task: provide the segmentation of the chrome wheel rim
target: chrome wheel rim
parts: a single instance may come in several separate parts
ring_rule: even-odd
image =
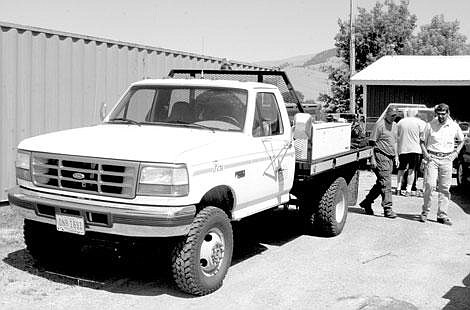
[[[341,196],[339,200],[336,202],[335,215],[336,221],[337,223],[341,223],[343,219],[346,206],[346,201],[345,196],[343,192],[341,192]]]
[[[219,229],[214,227],[207,232],[202,241],[200,253],[200,267],[203,273],[207,276],[213,276],[218,273],[223,262],[225,251],[225,240],[222,231]]]
[[[459,185],[463,183],[463,166],[461,163],[458,165],[457,172],[457,180]]]

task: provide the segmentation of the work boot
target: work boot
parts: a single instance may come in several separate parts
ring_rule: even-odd
[[[371,204],[364,201],[362,201],[359,205],[360,207],[364,209],[365,214],[370,215],[374,215],[373,208],[372,210]]]
[[[427,215],[425,214],[420,214],[419,221],[425,223],[427,220]]]
[[[437,218],[437,222],[442,224],[450,226],[452,225],[452,221],[448,218],[447,217],[445,218]]]
[[[385,209],[384,210],[384,217],[391,218],[392,218],[392,219],[397,217],[397,215],[391,208],[387,208]]]

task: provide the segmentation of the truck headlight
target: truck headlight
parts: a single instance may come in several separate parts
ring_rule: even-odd
[[[185,165],[164,165],[142,164],[140,172],[140,178],[138,186],[137,194],[140,195],[168,196],[177,197],[189,195],[189,181],[187,169]]]
[[[26,151],[18,150],[16,157],[15,163],[16,171],[16,177],[19,179],[25,180],[27,181],[31,181],[30,164],[31,157],[31,153]]]

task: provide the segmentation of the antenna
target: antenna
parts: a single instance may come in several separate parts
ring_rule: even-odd
[[[201,79],[205,78],[204,77],[204,66],[205,60],[203,57],[202,61],[201,74]],[[205,43],[204,40],[204,36],[202,36],[202,54],[205,58],[205,54],[204,49],[205,48],[204,43]]]

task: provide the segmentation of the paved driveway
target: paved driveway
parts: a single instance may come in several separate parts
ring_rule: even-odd
[[[165,260],[159,257],[145,257],[145,253],[134,253],[133,262],[113,262],[106,253],[93,252],[89,259],[77,265],[44,269],[33,265],[21,239],[21,221],[12,214],[9,207],[0,208],[0,216],[10,218],[0,229],[0,309],[240,309],[470,309],[470,190],[465,194],[454,193],[449,213],[455,224],[449,227],[435,222],[436,207],[432,209],[430,220],[425,224],[417,221],[423,198],[393,196],[394,208],[399,217],[393,220],[382,217],[379,201],[373,206],[377,216],[365,216],[360,208],[349,208],[348,221],[342,234],[334,239],[303,235],[299,228],[295,213],[291,210],[280,210],[256,216],[237,225],[238,239],[233,264],[221,289],[208,296],[194,297],[181,294],[171,282]],[[369,172],[362,172],[359,199],[363,198],[376,178]]]

